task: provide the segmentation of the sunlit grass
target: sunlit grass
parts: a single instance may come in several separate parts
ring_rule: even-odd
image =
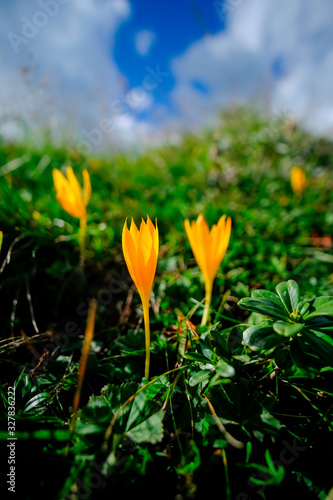
[[[290,121],[267,120],[245,109],[224,114],[219,127],[193,135],[185,135],[178,145],[167,145],[138,154],[97,154],[91,158],[47,144],[43,150],[34,150],[28,145],[1,145],[0,150],[0,228],[4,236],[0,258],[0,295],[2,315],[0,350],[0,378],[4,386],[0,396],[6,409],[6,387],[16,382],[16,405],[21,447],[33,457],[24,467],[45,496],[52,497],[48,485],[58,466],[56,498],[74,498],[82,482],[88,489],[92,470],[101,478],[100,486],[91,488],[91,494],[99,497],[146,491],[147,482],[157,479],[170,497],[201,498],[212,495],[217,486],[222,495],[241,496],[245,487],[253,497],[264,484],[268,496],[290,481],[294,488],[316,495],[329,490],[325,482],[300,465],[298,478],[292,474],[293,465],[275,466],[272,461],[282,454],[285,441],[292,447],[294,438],[310,452],[315,446],[324,451],[332,428],[331,351],[332,324],[328,318],[317,323],[319,334],[309,341],[302,329],[303,300],[333,293],[333,255],[332,246],[333,206],[333,142],[310,135]],[[123,220],[130,215],[137,221],[148,215],[158,219],[159,249],[147,279],[143,307],[127,269],[122,249]],[[184,225],[185,219],[195,220],[202,213],[210,228],[225,214],[233,221],[225,255],[206,255],[214,265],[214,276],[210,276],[209,301],[204,302],[205,279],[194,256]],[[88,210],[73,216],[58,203],[52,177],[54,168],[65,173],[69,165],[80,180],[82,172],[89,172],[92,190]],[[263,297],[278,300],[271,293],[278,283],[298,283],[303,296],[298,298],[300,312],[292,308],[288,317],[279,304],[273,335],[270,331],[271,320],[262,317],[262,303],[247,310],[237,304],[251,304],[251,291],[264,289]],[[301,192],[291,186],[291,173],[296,164],[307,176]],[[91,300],[94,305],[94,338],[84,342],[84,333]],[[257,349],[256,329],[262,319],[261,332],[265,339],[265,350]],[[81,218],[87,218],[84,250],[80,230]],[[243,334],[252,325],[250,340],[253,351],[244,343]],[[267,475],[249,486],[249,477],[262,471]],[[148,296],[154,278],[149,323],[147,318]],[[76,426],[71,438],[68,432],[74,413]],[[320,298],[316,305],[330,311]],[[85,256],[85,266],[80,266],[80,253]],[[324,468],[324,462],[317,459],[316,466]],[[38,462],[38,481],[34,468]],[[136,266],[140,263],[132,251]]]

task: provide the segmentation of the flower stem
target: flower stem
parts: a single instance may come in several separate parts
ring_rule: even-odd
[[[144,323],[145,329],[145,342],[146,348],[145,369],[145,378],[148,382],[149,378],[150,358],[150,334],[149,313],[149,297],[148,300],[144,300],[142,301],[143,307]]]
[[[205,305],[204,312],[202,317],[201,326],[205,326],[208,320],[209,316],[209,312],[211,303],[212,293],[213,284],[211,281],[205,280]]]
[[[80,256],[80,267],[82,268],[84,267],[84,263],[85,257],[84,258],[85,248],[85,236],[87,223],[87,219],[85,215],[84,217],[80,218],[79,240]]]

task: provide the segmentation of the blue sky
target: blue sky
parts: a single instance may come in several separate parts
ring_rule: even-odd
[[[23,122],[29,125],[30,130],[48,129],[55,139],[71,141],[83,150],[112,148],[119,145],[150,144],[172,138],[181,130],[214,124],[218,111],[231,105],[250,102],[269,109],[275,114],[288,114],[303,121],[306,126],[318,132],[333,134],[333,1],[326,0],[309,0],[171,0],[167,1],[139,0],[12,0],[1,4],[0,29],[0,134],[8,138],[20,138],[24,132]]]
[[[194,41],[202,39],[206,35],[211,35],[220,31],[224,27],[211,2],[203,0],[170,0],[166,2],[154,2],[150,0],[131,0],[131,16],[120,26],[115,38],[114,57],[119,68],[127,77],[131,86],[141,85],[143,71],[139,72],[145,63],[153,66],[158,62],[165,71],[171,71],[171,63],[173,59],[184,52]],[[138,44],[142,33],[146,33],[147,53],[138,52]],[[163,86],[165,92],[169,91],[175,83],[172,73]]]

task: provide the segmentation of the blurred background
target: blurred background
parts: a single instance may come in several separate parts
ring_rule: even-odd
[[[0,29],[1,35],[0,62],[0,136],[6,141],[21,141],[28,138],[38,143],[47,137],[56,143],[74,145],[81,154],[89,154],[96,150],[124,147],[128,148],[177,141],[180,132],[214,125],[220,111],[238,105],[250,104],[276,117],[288,115],[315,133],[331,135],[333,122],[333,3],[329,0],[281,0],[277,1],[255,0],[190,0],[159,2],[148,0],[13,0],[1,3]]]

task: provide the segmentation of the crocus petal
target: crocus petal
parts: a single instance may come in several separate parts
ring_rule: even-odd
[[[85,214],[85,204],[84,202],[82,190],[80,185],[73,171],[72,167],[68,167],[66,173],[69,182],[72,189],[72,192],[75,197],[78,209],[84,214]]]
[[[79,207],[77,205],[73,196],[71,192],[67,192],[64,196],[57,196],[57,198],[64,210],[74,217],[78,218],[82,219],[81,218],[85,216],[85,212]]]
[[[155,221],[154,236],[153,238],[154,242],[154,246],[156,257],[156,262],[157,262],[159,247],[159,230],[158,232],[157,218]]]
[[[123,229],[123,251],[125,260],[130,274],[137,288],[143,303],[147,304],[152,287],[157,265],[158,251],[158,229],[154,227],[148,216],[147,223],[142,219],[140,229],[138,229],[132,218],[130,230],[128,230],[126,220]]]
[[[85,168],[83,171],[83,189],[84,193],[83,197],[84,205],[87,206],[91,196],[91,186],[90,177],[88,172]]]
[[[138,254],[140,258],[140,262],[142,262],[145,267],[150,257],[153,245],[153,239],[147,226],[143,219],[142,220],[140,228],[140,233],[138,243]]]
[[[52,173],[53,179],[53,180],[57,194],[61,194],[65,192],[68,188],[68,181],[62,173],[57,169],[53,169]]]
[[[133,219],[133,218],[131,219],[130,232],[131,233],[136,249],[138,245],[139,231]]]
[[[81,189],[79,184],[75,176],[72,167],[67,167],[67,179],[58,169],[54,169],[52,173],[56,192],[56,198],[65,210],[71,215],[78,218],[86,217],[86,210]],[[89,192],[88,184],[86,184],[88,190]]]
[[[222,215],[217,224],[214,224],[210,231],[202,213],[198,218],[190,224],[188,220],[185,220],[185,229],[196,261],[205,279],[206,286],[211,287],[216,274],[224,256],[229,243],[231,228],[231,220],[229,217],[226,222],[226,215]]]
[[[123,228],[122,239],[122,243],[124,256],[125,260],[129,273],[135,284],[138,289],[142,288],[140,277],[137,272],[137,252],[135,244],[132,235],[127,227],[127,218]]]

